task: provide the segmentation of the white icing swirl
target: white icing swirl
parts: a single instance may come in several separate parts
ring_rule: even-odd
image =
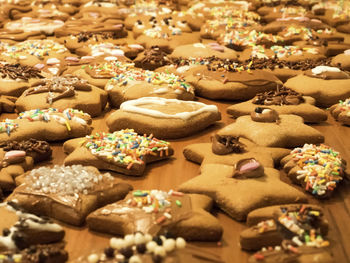
[[[316,67],[311,70],[314,75],[318,75],[323,73],[326,72],[341,72],[341,70],[340,69],[336,67],[322,66],[318,66]]]

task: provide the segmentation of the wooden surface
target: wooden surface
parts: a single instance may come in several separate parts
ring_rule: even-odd
[[[226,107],[232,103],[224,103],[200,99],[198,100],[210,104],[216,104],[222,114],[222,121],[193,136],[181,139],[171,141],[176,153],[171,159],[148,165],[144,176],[140,178],[135,178],[114,174],[132,185],[136,189],[157,189],[168,190],[176,187],[180,184],[193,177],[198,175],[199,169],[199,165],[190,162],[185,159],[182,153],[183,147],[189,144],[201,142],[210,142],[210,137],[212,133],[227,124],[235,121],[226,114]],[[310,196],[310,203],[318,203],[325,208],[326,217],[330,223],[330,229],[329,238],[332,244],[331,248],[337,263],[350,262],[350,199],[348,182],[344,182],[331,199],[319,201]],[[221,244],[219,243],[196,243],[200,246],[220,255],[225,262],[246,262],[249,254],[242,251],[239,247],[239,232],[247,227],[242,223],[236,222],[217,209],[214,211],[224,228],[224,232]],[[66,232],[67,249],[70,255],[70,259],[74,259],[79,256],[105,247],[108,243],[110,236],[92,232],[85,227],[77,228],[64,225]],[[312,125],[326,136],[326,144],[333,147],[340,152],[345,159],[350,163],[350,127],[342,126],[329,116],[328,121],[318,125]],[[53,143],[53,160],[45,165],[56,164],[62,164],[65,157],[62,148],[62,143]],[[93,121],[94,132],[101,131],[107,131],[104,119],[114,110],[112,110],[97,118]],[[2,114],[1,119],[8,117],[15,118],[16,114]],[[281,180],[286,180],[283,175]]]

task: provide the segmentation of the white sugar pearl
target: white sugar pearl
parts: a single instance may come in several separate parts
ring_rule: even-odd
[[[125,243],[123,239],[117,238],[111,238],[110,242],[110,246],[115,249],[119,250],[124,247],[125,247]]]
[[[88,256],[88,262],[91,263],[97,263],[99,260],[99,258],[97,254],[92,254]]]
[[[130,235],[126,235],[124,238],[125,246],[130,246],[134,244],[134,240],[135,238],[133,234],[128,234]]]
[[[133,255],[131,258],[130,256],[129,263],[142,263],[142,261],[140,257],[136,255]]]
[[[146,246],[148,252],[153,252],[156,247],[157,247],[157,243],[153,241],[151,241],[147,243]]]
[[[175,248],[175,240],[173,239],[168,239],[164,241],[163,246],[167,252],[170,252],[174,250]]]
[[[136,245],[139,244],[145,243],[146,242],[145,238],[143,234],[138,232],[138,233],[135,234],[135,237],[134,241]]]
[[[146,242],[148,242],[152,240],[152,235],[148,234],[147,234],[143,237],[145,237]]]
[[[161,235],[160,238],[162,241],[163,242],[165,242],[166,238],[165,236]]]
[[[176,240],[176,247],[179,249],[185,248],[186,244],[186,242],[182,237],[178,237]]]

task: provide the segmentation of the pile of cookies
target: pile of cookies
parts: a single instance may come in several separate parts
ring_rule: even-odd
[[[227,241],[231,246],[239,241],[240,249],[250,251],[249,262],[334,262],[331,248],[339,241],[327,238],[329,226],[322,204],[323,200],[330,199],[350,174],[346,161],[338,149],[326,144],[321,126],[330,122],[349,133],[350,122],[350,1],[280,0],[203,0],[0,0],[0,179],[0,214],[3,219],[0,223],[0,262],[67,262],[69,256],[66,250],[65,229],[74,226],[80,230],[84,224],[89,230],[109,234],[111,238],[105,250],[87,251],[78,257],[70,257],[71,262],[219,262],[229,262],[201,247],[186,243],[192,241],[221,242],[224,234],[222,223],[212,212],[220,208],[231,220],[246,221],[247,227],[240,234]],[[177,167],[181,179],[163,184],[159,180],[169,180],[158,167],[165,170]],[[200,165],[200,174],[191,174],[186,170],[187,160]],[[151,169],[159,172],[154,177],[149,175]]]

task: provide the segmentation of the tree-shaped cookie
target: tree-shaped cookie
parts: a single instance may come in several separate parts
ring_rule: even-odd
[[[222,228],[216,218],[209,213],[213,203],[209,197],[202,195],[191,194],[189,195],[171,190],[169,192],[158,190],[137,190],[129,194],[124,200],[108,205],[97,210],[88,216],[87,223],[90,229],[111,234],[124,236],[138,231],[143,233],[158,234],[163,234],[167,233],[173,236],[182,237],[187,240],[198,241],[215,241],[220,240],[222,233]]]
[[[101,170],[110,170],[128,175],[141,176],[145,169],[146,164],[149,163],[168,158],[174,153],[173,149],[168,142],[154,138],[152,135],[148,136],[139,135],[131,129],[126,129],[110,133],[97,133],[88,137],[70,140],[64,143],[64,151],[69,154],[66,158],[64,162],[67,165],[78,164],[87,165],[91,165]]]

